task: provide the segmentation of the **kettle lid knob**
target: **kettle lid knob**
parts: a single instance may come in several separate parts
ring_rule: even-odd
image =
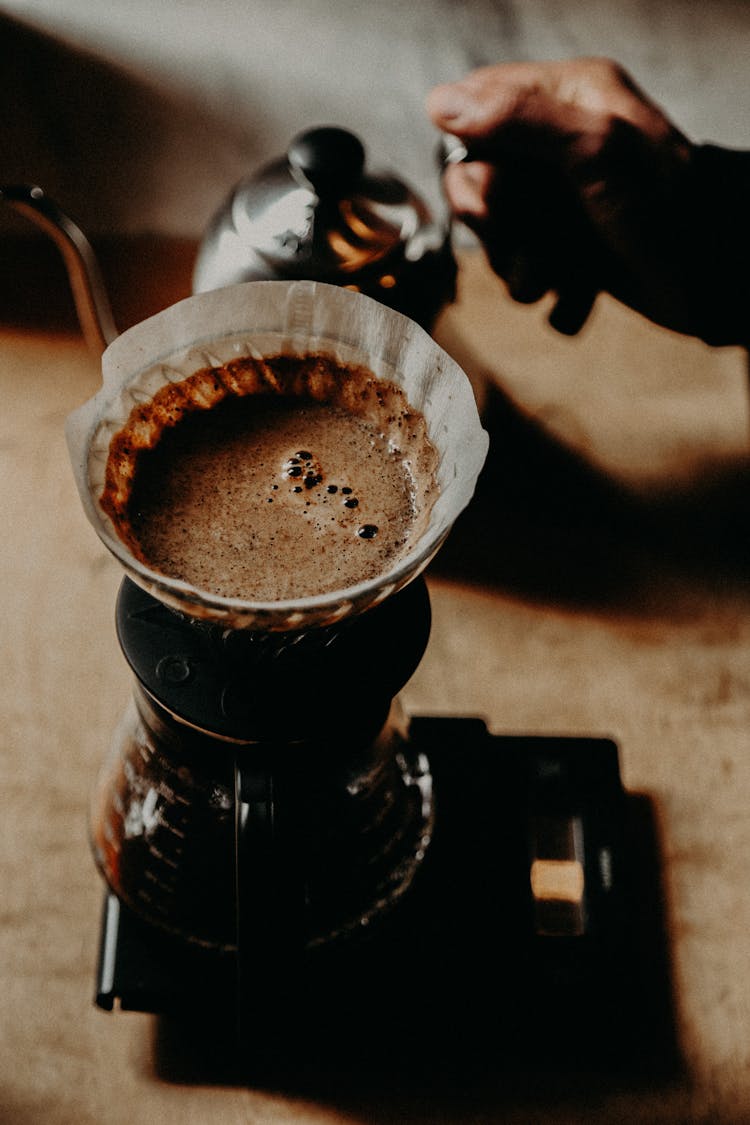
[[[365,163],[365,151],[361,141],[352,133],[342,128],[333,126],[321,126],[298,134],[292,141],[287,151],[287,157],[292,174],[297,181],[312,187],[318,196],[342,196],[348,193],[361,178]]]

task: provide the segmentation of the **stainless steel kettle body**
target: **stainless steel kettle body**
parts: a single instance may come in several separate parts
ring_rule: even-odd
[[[357,137],[345,130],[330,126],[305,131],[292,141],[285,156],[238,183],[212,220],[199,249],[193,280],[195,293],[244,281],[307,278],[344,286],[365,293],[430,329],[441,308],[455,297],[456,264],[451,250],[449,222],[434,218],[423,201],[407,185],[391,175],[371,175],[365,169],[365,150]]]

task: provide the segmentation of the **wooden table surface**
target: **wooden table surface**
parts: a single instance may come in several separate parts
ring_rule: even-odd
[[[482,1033],[470,1059],[461,1047],[474,1013],[472,1001],[430,1033],[454,1068],[438,1062],[410,1083],[409,1067],[362,1059],[355,1075],[310,1047],[311,1066],[234,1079],[206,1074],[195,1053],[148,1014],[99,1011],[92,1002],[102,890],[86,840],[88,796],[131,684],[113,632],[113,606],[121,575],[82,515],[68,464],[62,427],[67,413],[97,389],[98,366],[75,331],[60,275],[42,252],[43,280],[22,256],[0,286],[2,653],[0,777],[0,1122],[4,1125],[162,1125],[390,1123],[750,1122],[750,520],[748,391],[745,355],[675,338],[604,300],[580,338],[563,340],[546,327],[544,309],[513,306],[476,251],[461,259],[459,299],[438,324],[437,337],[470,372],[493,444],[479,494],[427,575],[434,621],[427,654],[402,696],[408,713],[483,717],[496,734],[606,735],[617,742],[624,785],[649,811],[648,881],[660,894],[641,903],[656,940],[641,952],[651,995],[639,996],[618,1065],[597,1065],[583,1045],[561,1065],[529,1050],[509,1064],[501,1047],[503,1012]],[[189,291],[190,246],[105,248],[104,259],[121,328]],[[417,966],[409,966],[396,1033],[418,1018]],[[446,961],[445,975],[462,971]]]

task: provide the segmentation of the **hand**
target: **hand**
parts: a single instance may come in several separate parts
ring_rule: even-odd
[[[437,128],[458,136],[467,148],[467,161],[447,167],[443,186],[454,211],[482,239],[492,265],[516,300],[532,303],[551,290],[559,296],[549,320],[560,330],[572,334],[580,328],[598,291],[605,290],[659,324],[717,342],[740,342],[734,337],[747,335],[744,325],[720,325],[724,312],[716,304],[717,271],[725,282],[728,263],[716,259],[716,243],[710,227],[722,205],[716,185],[700,173],[703,149],[690,143],[618,65],[602,58],[557,62],[500,64],[475,71],[459,82],[436,87],[427,98],[427,111]],[[749,197],[733,202],[746,232]],[[747,185],[747,154],[725,154],[741,159]],[[750,246],[749,231],[742,258]]]

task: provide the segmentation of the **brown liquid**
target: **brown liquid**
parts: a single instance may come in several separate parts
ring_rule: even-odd
[[[426,525],[437,488],[434,478],[435,452],[428,439],[424,417],[410,409],[401,391],[362,369],[343,368],[320,356],[299,361],[279,356],[261,363],[245,359],[164,389],[161,401],[137,408],[111,446],[103,504],[128,547],[151,568],[222,596],[274,602],[337,590],[382,574],[412,546]]]

